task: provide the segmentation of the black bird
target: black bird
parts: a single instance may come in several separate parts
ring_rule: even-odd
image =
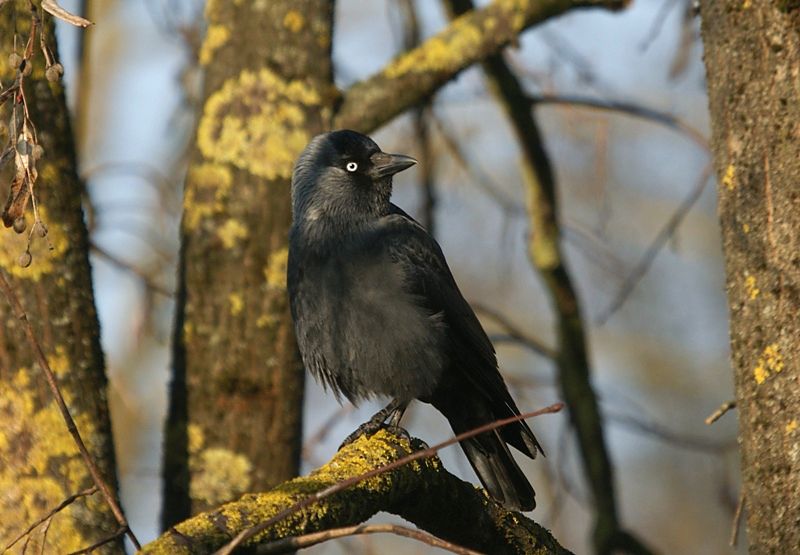
[[[439,245],[414,219],[390,202],[393,175],[417,163],[412,157],[383,153],[372,139],[354,131],[341,130],[316,136],[297,159],[292,178],[293,222],[289,237],[288,288],[297,339],[304,365],[325,385],[354,402],[375,395],[391,397],[392,402],[369,422],[378,426],[386,422],[396,427],[410,401],[416,399],[432,404],[446,417],[456,434],[520,413],[498,370],[494,348],[456,284]],[[461,442],[462,448],[486,490],[509,509],[528,510],[535,508],[535,492],[508,450],[508,443],[532,459],[542,449],[527,424],[521,421]]]

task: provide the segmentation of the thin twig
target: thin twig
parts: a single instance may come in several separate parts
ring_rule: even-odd
[[[431,114],[431,121],[436,127],[444,146],[458,164],[467,174],[473,178],[477,186],[493,199],[506,213],[524,214],[524,211],[514,199],[510,198],[501,190],[500,186],[494,183],[486,172],[485,172],[476,164],[473,156],[469,156],[460,145],[448,122],[443,121],[445,120],[432,109]]]
[[[547,104],[581,106],[596,109],[617,112],[658,123],[685,135],[704,150],[709,151],[708,141],[702,133],[674,115],[629,102],[594,98],[586,96],[574,95],[556,95],[544,94],[542,95],[529,95],[529,101],[532,106]]]
[[[733,523],[729,543],[733,548],[737,545],[741,519],[745,502],[745,496],[744,489],[742,489],[733,519]]]
[[[239,545],[294,513],[347,488],[355,484],[395,469],[414,461],[432,456],[440,450],[446,447],[464,440],[518,421],[546,414],[559,412],[565,404],[559,402],[538,410],[495,421],[458,435],[426,449],[412,453],[402,458],[359,475],[341,481],[300,500],[265,521],[242,531],[229,543],[215,553],[215,555],[230,555]]]
[[[175,293],[152,281],[152,278],[146,274],[146,272],[132,264],[125,261],[119,258],[94,242],[91,242],[90,248],[93,252],[106,260],[114,266],[125,271],[132,273],[141,279],[147,289],[160,294],[169,298],[173,298]]]
[[[503,328],[510,337],[518,341],[540,355],[553,360],[556,356],[555,350],[547,346],[540,340],[531,336],[507,319],[504,315],[497,311],[479,303],[470,303],[474,310],[488,317]]]
[[[288,538],[283,538],[259,547],[259,554],[266,555],[285,553],[319,544],[331,540],[350,536],[383,533],[389,533],[413,539],[437,548],[461,555],[481,555],[479,552],[448,542],[426,532],[408,527],[394,524],[362,524],[353,526],[331,529]]]
[[[420,211],[420,222],[432,236],[436,236],[436,226],[435,215],[437,200],[437,196],[434,178],[435,170],[435,158],[433,154],[431,135],[431,127],[429,122],[433,97],[426,97],[419,105],[414,108],[412,116],[415,139],[419,148],[417,165],[422,199]],[[403,18],[403,50],[408,51],[418,46],[423,42],[416,8],[412,0],[404,0],[398,3]]]
[[[713,167],[710,161],[702,171],[698,180],[695,185],[673,214],[659,232],[638,263],[626,278],[612,301],[608,306],[596,319],[598,325],[603,325],[623,305],[637,285],[647,272],[658,254],[683,221],[688,213],[696,203],[704,191],[713,174]]]
[[[610,421],[629,428],[633,431],[637,431],[674,446],[695,451],[702,451],[712,453],[722,453],[736,446],[735,441],[715,441],[674,432],[660,424],[652,422],[647,422],[629,414],[606,412],[606,417]]]
[[[736,407],[736,400],[730,400],[720,405],[711,415],[709,415],[705,420],[705,425],[711,425],[719,419],[725,414]]]
[[[58,386],[55,376],[39,343],[32,326],[19,300],[7,279],[4,271],[0,269],[0,286],[10,305],[16,317],[22,324],[36,361],[45,375],[46,379],[67,427],[96,485],[100,490],[120,526],[126,533],[137,550],[141,549],[140,543],[130,528],[124,515],[110,488],[104,480],[97,466],[87,448],[68,409]]]
[[[11,549],[17,542],[30,533],[41,524],[46,521],[81,497],[88,496],[93,494],[99,490],[96,485],[79,492],[71,495],[65,499],[45,515],[32,524],[24,531],[12,541],[3,549],[3,553]]]
[[[110,535],[87,547],[71,553],[68,555],[80,555],[90,553],[105,545],[118,539],[126,534],[130,534],[130,530],[126,526],[118,529],[114,534]]]

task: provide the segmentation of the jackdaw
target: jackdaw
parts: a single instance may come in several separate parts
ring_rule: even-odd
[[[439,245],[412,217],[390,202],[393,175],[417,163],[412,157],[384,153],[371,138],[347,129],[317,135],[297,159],[292,178],[293,223],[290,231],[287,284],[298,345],[305,367],[327,387],[354,403],[374,395],[389,397],[393,401],[368,422],[373,431],[385,423],[396,427],[410,401],[416,399],[432,404],[446,417],[456,435],[496,420],[520,414],[498,370],[494,348],[470,306],[459,291]],[[510,453],[507,443],[533,459],[542,449],[524,420],[460,442],[475,472],[492,497],[511,509],[530,510],[535,507],[535,492]]]

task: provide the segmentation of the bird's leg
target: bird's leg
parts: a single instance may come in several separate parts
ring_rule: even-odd
[[[404,413],[408,406],[409,401],[397,399],[393,399],[387,406],[377,412],[366,422],[360,426],[343,441],[339,448],[341,448],[353,442],[360,437],[364,435],[371,436],[381,429],[386,429],[391,432],[402,437],[409,438],[407,432],[399,426],[400,421]]]

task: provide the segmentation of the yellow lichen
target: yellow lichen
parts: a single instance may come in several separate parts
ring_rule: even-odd
[[[299,11],[291,9],[286,14],[283,20],[283,26],[287,29],[294,33],[298,33],[303,29],[305,24],[305,20],[303,16]]]
[[[306,81],[300,80],[287,81],[268,69],[264,68],[257,72],[245,70],[236,77],[230,79],[208,98],[198,127],[197,142],[199,149],[206,158],[220,164],[228,163],[261,177],[272,179],[290,176],[295,159],[310,138],[306,128],[306,107],[319,105],[321,101],[320,95]]]
[[[194,423],[190,423],[187,427],[188,445],[188,450],[190,454],[194,454],[199,453],[203,446],[205,441],[204,433],[202,427]]]
[[[734,189],[736,185],[735,178],[735,166],[731,162],[727,167],[723,176],[722,180],[722,184],[730,191]]]
[[[798,423],[797,419],[793,419],[788,423],[786,424],[785,428],[785,432],[786,434],[790,434],[797,430],[800,426]]]
[[[55,404],[43,401],[36,381],[31,379],[30,369],[22,368],[12,373],[7,380],[0,383],[0,414],[4,423],[0,428],[0,507],[0,538],[11,539],[69,495],[86,487],[90,482],[88,472]],[[47,552],[57,545],[59,553],[75,551],[91,543],[79,530],[80,522],[88,522],[92,511],[96,509],[96,502],[90,499],[77,501],[52,519],[48,536],[48,543],[45,549],[40,549],[41,529],[33,534],[28,549]],[[91,419],[82,413],[73,412],[76,424],[89,445],[97,432]],[[62,348],[47,356],[55,372],[60,373],[69,367],[69,361]]]
[[[19,263],[20,256],[28,250],[28,231],[18,234],[10,228],[0,231],[3,235],[0,241],[0,266],[16,277],[27,279],[37,282],[44,276],[52,273],[56,267],[58,261],[68,249],[69,245],[67,237],[63,227],[60,223],[49,219],[47,209],[40,205],[38,211],[40,218],[47,229],[46,237],[40,237],[35,232],[30,240],[31,264],[27,267],[22,267]],[[33,225],[31,212],[27,216],[28,226]]]
[[[223,0],[207,0],[205,4],[204,10],[204,14],[206,21],[210,24],[212,24],[220,19],[222,14],[222,8],[225,3]]]
[[[288,257],[288,248],[284,247],[272,252],[269,256],[267,264],[264,270],[265,279],[268,287],[275,289],[286,289],[286,277]]]
[[[187,178],[184,195],[184,224],[188,230],[195,230],[202,220],[216,214],[221,214],[224,210],[226,200],[232,187],[233,179],[231,172],[226,166],[219,164],[203,163],[190,167]]]
[[[750,228],[749,224],[746,224],[746,223],[742,225],[742,229],[745,234],[747,234],[750,232]]]
[[[256,321],[257,328],[261,329],[272,326],[279,322],[279,317],[274,314],[262,314]]]
[[[754,378],[758,385],[763,384],[772,373],[779,373],[783,370],[784,366],[783,358],[777,343],[772,343],[765,348],[760,356],[754,369]]]
[[[192,499],[202,501],[208,504],[214,505],[228,501],[245,492],[250,487],[252,466],[245,456],[224,448],[208,448],[195,455],[190,457],[191,480],[190,489]]]
[[[748,296],[751,301],[758,297],[760,290],[756,284],[756,279],[753,275],[748,275],[745,279],[745,284],[747,291]]]
[[[769,375],[768,371],[764,367],[762,363],[758,363],[754,370],[754,378],[756,383],[760,385],[765,382]]]
[[[241,294],[235,292],[229,294],[228,298],[230,306],[230,313],[234,316],[238,316],[242,311],[244,306],[244,302]]]
[[[64,348],[62,345],[57,345],[55,349],[55,353],[47,357],[50,368],[57,377],[63,377],[68,373],[69,367],[69,360]]]
[[[187,342],[191,341],[193,337],[194,325],[190,322],[185,322],[183,326],[183,332],[184,340]]]
[[[218,24],[209,26],[204,40],[199,53],[199,61],[201,65],[207,65],[211,62],[214,52],[226,43],[230,37],[230,31],[227,26]]]
[[[413,50],[409,53],[402,55],[389,64],[385,71],[385,76],[391,79],[411,73],[446,71],[456,67],[473,51],[481,45],[482,34],[480,29],[467,17],[460,17],[452,23],[449,31],[431,38],[420,47]]]
[[[217,235],[221,240],[225,249],[231,249],[237,244],[239,240],[247,238],[249,233],[247,228],[237,219],[229,218],[224,224],[217,229]]]

